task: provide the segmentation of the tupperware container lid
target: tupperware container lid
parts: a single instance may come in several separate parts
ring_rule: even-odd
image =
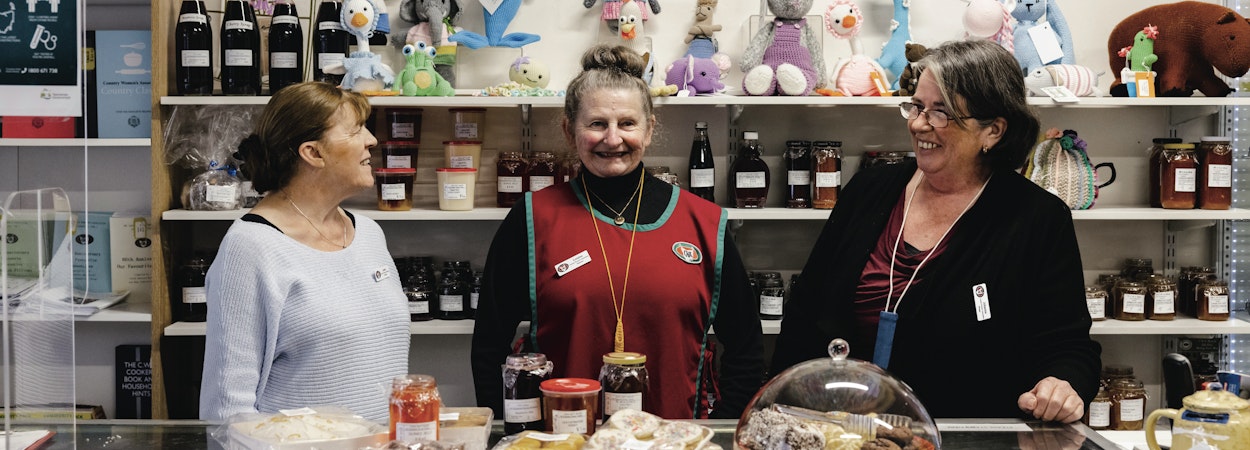
[[[544,381],[540,385],[540,389],[545,392],[562,393],[589,393],[598,392],[601,388],[600,383],[595,380],[580,378],[556,378]]]
[[[443,141],[443,145],[481,145],[482,141],[478,140],[454,140],[450,141]]]
[[[437,168],[435,172],[462,172],[466,173],[477,172],[477,169],[471,168]]]
[[[416,170],[415,168],[379,168],[374,170],[374,174],[415,174]]]

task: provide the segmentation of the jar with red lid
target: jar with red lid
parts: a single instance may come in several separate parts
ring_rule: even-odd
[[[527,189],[528,184],[526,175],[528,171],[528,164],[519,151],[503,151],[498,157],[496,170],[497,174],[497,206],[504,208],[512,207],[514,203],[522,198]]]
[[[1166,209],[1193,209],[1196,204],[1196,199],[1198,168],[1198,163],[1193,144],[1181,143],[1179,144],[1164,144],[1161,165],[1160,185],[1156,187],[1160,190],[1160,205]]]
[[[378,209],[384,211],[407,211],[412,209],[412,195],[416,170],[412,168],[384,168],[374,170]]]
[[[1229,137],[1208,136],[1202,138],[1197,151],[1199,160],[1199,172],[1197,201],[1199,208],[1210,210],[1227,210],[1231,207],[1232,183],[1232,150]]]
[[[600,383],[596,380],[581,378],[557,378],[542,382],[539,387],[543,394],[543,416],[547,432],[560,433],[593,434],[600,409],[599,403]]]
[[[558,172],[557,165],[553,152],[543,151],[534,151],[529,159],[529,164],[526,176],[528,180],[529,191],[536,192],[551,185],[555,184],[555,178]]]
[[[1151,207],[1161,207],[1159,193],[1159,186],[1161,186],[1160,176],[1162,168],[1161,164],[1164,147],[1165,144],[1178,144],[1184,141],[1179,138],[1155,138],[1151,141],[1153,145],[1149,148],[1149,159],[1148,166],[1149,180],[1148,184],[1149,188],[1149,201]]]
[[[441,400],[434,377],[420,374],[411,374],[393,378],[389,409],[390,415],[390,439],[411,442],[419,440],[437,440],[439,432],[438,428]]]

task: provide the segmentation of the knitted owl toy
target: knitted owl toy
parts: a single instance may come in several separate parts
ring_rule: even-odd
[[[1111,32],[1108,38],[1108,55],[1112,74],[1124,67],[1126,56],[1119,56],[1119,50],[1128,43],[1134,42],[1137,34],[1150,25],[1157,27],[1159,39],[1153,43],[1153,52],[1158,59],[1149,67],[1156,72],[1156,96],[1191,96],[1196,89],[1208,97],[1227,96],[1233,90],[1219,75],[1236,78],[1244,75],[1250,67],[1250,25],[1246,18],[1229,8],[1207,2],[1185,1],[1150,7],[1129,16],[1120,22]],[[1111,88],[1113,95],[1120,95],[1120,80],[1114,79]]]
[[[743,84],[744,91],[751,96],[784,95],[798,96],[807,95],[814,89],[825,87],[825,66],[820,42],[804,17],[812,7],[812,0],[768,0],[769,10],[776,16],[773,21],[766,23],[753,37],[744,52],[741,67],[744,73]]]
[[[619,21],[622,3],[622,0],[603,0],[603,6],[601,14],[601,18],[614,34],[619,32]],[[635,0],[641,2],[643,6],[641,14],[641,19],[645,21],[649,19],[646,5],[649,4],[650,11],[655,14],[659,14],[662,10],[657,0]],[[593,7],[597,0],[583,0],[584,7],[588,9]]]
[[[1011,14],[1017,21],[1013,36],[1015,57],[1026,75],[1041,66],[1054,63],[1075,64],[1074,47],[1069,27],[1055,0],[1018,0]],[[1057,45],[1061,51],[1060,55],[1041,54],[1036,40],[1046,39]],[[1038,27],[1048,27],[1053,32],[1047,33],[1042,30],[1032,31]]]

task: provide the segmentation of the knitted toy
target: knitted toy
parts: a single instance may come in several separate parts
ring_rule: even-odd
[[[723,70],[729,66],[721,67],[711,58],[697,58],[692,55],[687,56],[673,63],[667,71],[665,82],[671,85],[676,85],[678,89],[688,91],[692,94],[708,94],[722,91],[726,88],[720,81]]]
[[[618,19],[617,33],[620,38],[624,40],[629,41],[645,36],[643,22],[643,10],[639,5],[639,0],[621,0],[620,5]]]
[[[1244,75],[1250,67],[1250,25],[1245,18],[1228,8],[1207,2],[1187,1],[1154,6],[1124,18],[1110,33],[1107,46],[1111,69],[1118,72],[1123,66],[1125,60],[1119,56],[1119,50],[1127,43],[1133,42],[1136,35],[1149,25],[1157,26],[1159,39],[1153,45],[1157,60],[1151,67],[1156,73],[1156,96],[1190,96],[1195,89],[1209,97],[1227,96],[1233,90],[1214,71],[1212,66],[1225,76],[1234,78]],[[1112,83],[1112,92],[1117,95],[1120,83],[1118,79]]]
[[[601,14],[601,18],[609,28],[612,33],[618,33],[619,20],[622,4],[622,0],[603,0],[603,8]],[[651,12],[658,14],[661,12],[661,8],[657,0],[635,0],[642,2],[645,6],[641,10],[641,20],[645,21],[649,19],[646,6],[649,2]],[[597,0],[583,0],[584,7],[588,9],[593,7]]]
[[[404,33],[395,35],[392,39],[392,44],[401,50],[404,45],[420,42],[430,43],[436,50],[436,55],[434,60],[435,68],[450,84],[455,85],[455,74],[454,67],[457,55],[457,44],[448,40],[449,36],[459,30],[454,24],[464,7],[464,0],[403,0],[400,5],[400,19],[414,24]]]
[[[879,63],[862,54],[862,46],[857,36],[863,24],[863,17],[857,4],[850,0],[836,0],[827,9],[824,16],[827,30],[836,38],[849,40],[852,52],[850,57],[840,58],[834,65],[830,78],[833,82],[837,93],[847,96],[888,95],[888,92],[880,92],[890,84],[888,75]]]
[[[909,64],[903,69],[902,73],[897,81],[898,88],[894,94],[898,96],[909,96],[913,94],[919,78],[920,71],[916,69],[915,63],[921,60],[928,53],[928,49],[921,44],[909,43],[906,46],[906,54]]]
[[[340,21],[344,29],[356,37],[357,49],[339,63],[326,66],[323,70],[328,73],[345,75],[339,87],[370,95],[392,95],[387,88],[394,82],[394,71],[380,60],[379,55],[372,53],[368,41],[376,27],[379,19],[379,11],[372,0],[346,0],[342,7]]]
[[[518,58],[510,65],[508,73],[510,80],[525,86],[540,88],[546,88],[550,81],[550,70],[547,65],[537,60],[524,56]]]
[[[911,40],[910,17],[910,0],[894,0],[893,18],[891,22],[891,35],[889,40],[883,45],[881,57],[876,61],[888,72],[892,88],[898,88],[898,80],[892,75],[901,73],[909,64],[906,52],[906,45]]]
[[[1103,92],[1097,86],[1097,80],[1100,74],[1085,66],[1075,65],[1056,64],[1039,67],[1026,76],[1024,82],[1032,96],[1046,96],[1043,88],[1053,86],[1063,86],[1077,96],[1103,96]]]
[[[1055,0],[1019,0],[1011,14],[1017,21],[1013,37],[1015,56],[1025,74],[1030,73],[1040,66],[1057,62],[1064,64],[1075,64],[1074,48],[1070,30]],[[1035,39],[1056,40],[1062,54],[1059,58],[1040,55]],[[1047,25],[1054,33],[1048,33],[1041,29],[1033,30]]]
[[[689,30],[684,42],[689,45],[687,54],[703,58],[710,58],[718,49],[718,44],[713,36],[714,32],[722,31],[723,26],[712,23],[712,17],[719,0],[698,0],[695,13],[695,23]]]
[[[997,0],[965,0],[968,4],[963,16],[963,22],[966,31],[965,38],[969,40],[980,39],[992,40],[997,42],[1010,52],[1014,53],[1014,39],[1011,21],[1011,11],[1015,6],[1015,0],[1004,0],[1006,4]]]
[[[496,3],[491,3],[496,7],[490,8],[483,4],[486,34],[483,35],[468,31],[460,31],[450,36],[449,41],[460,43],[471,49],[476,49],[487,46],[518,48],[542,39],[538,35],[526,33],[516,33],[504,34],[507,28],[518,12],[522,0],[501,0]]]
[[[748,95],[808,95],[813,89],[824,87],[825,66],[820,42],[804,17],[812,7],[812,0],[768,0],[769,10],[776,16],[773,21],[765,24],[755,35],[744,52],[741,67],[744,73],[743,88]]]
[[[423,42],[405,46],[402,51],[406,58],[406,66],[400,73],[394,89],[405,96],[453,96],[455,92],[448,82],[440,76],[434,68],[433,59],[437,51]]]

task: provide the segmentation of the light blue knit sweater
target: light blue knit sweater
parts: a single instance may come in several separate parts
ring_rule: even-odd
[[[355,215],[356,237],[346,249],[327,253],[307,247],[266,224],[235,220],[224,237],[206,280],[208,306],[206,348],[200,399],[200,419],[219,421],[241,412],[271,413],[281,409],[323,405],[343,406],[375,422],[387,422],[390,379],[407,373],[410,336],[406,297],[380,227],[371,218]]]

